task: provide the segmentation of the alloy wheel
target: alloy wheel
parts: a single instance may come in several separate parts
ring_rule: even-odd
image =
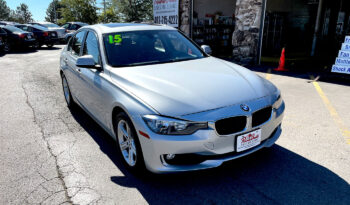
[[[126,121],[122,119],[122,120],[119,121],[117,129],[118,131],[118,143],[122,154],[124,159],[130,167],[134,167],[136,164],[137,158],[137,154],[135,142],[133,135],[130,127]]]

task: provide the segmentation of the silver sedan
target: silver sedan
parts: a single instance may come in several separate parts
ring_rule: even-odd
[[[119,153],[125,165],[129,170],[137,172],[146,169],[155,173],[162,173],[195,170],[217,167],[224,162],[244,156],[274,144],[281,134],[281,124],[285,107],[279,90],[271,83],[247,69],[232,63],[210,56],[210,48],[206,46],[199,47],[176,29],[167,26],[140,24],[103,24],[84,27],[77,31],[63,51],[60,58],[60,68],[65,99],[70,109],[74,109],[78,104],[116,140]]]

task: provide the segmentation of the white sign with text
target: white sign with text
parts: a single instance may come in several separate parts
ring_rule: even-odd
[[[350,74],[350,36],[346,36],[344,43],[343,43],[340,52],[339,50],[338,58],[337,58],[335,63],[332,68],[332,72],[348,74]]]
[[[154,23],[159,24],[163,24],[168,25],[174,27],[178,27],[179,15],[178,11],[179,5],[179,0],[153,0],[153,1]]]

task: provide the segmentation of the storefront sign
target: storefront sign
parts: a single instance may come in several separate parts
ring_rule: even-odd
[[[350,44],[346,43],[343,43],[342,46],[341,50],[346,51],[350,51]]]
[[[158,24],[165,24],[174,27],[178,27],[178,22],[179,18],[178,16],[179,0],[153,0],[153,2],[154,22]]]
[[[340,51],[339,52],[338,58],[336,60],[335,65],[333,65],[332,70],[332,72],[348,74],[350,74],[350,36],[346,36],[345,40]]]

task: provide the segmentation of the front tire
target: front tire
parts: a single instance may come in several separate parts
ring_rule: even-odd
[[[51,48],[55,45],[52,43],[48,44],[47,45],[48,48]]]
[[[115,116],[114,131],[115,129],[117,146],[118,153],[122,159],[123,163],[127,169],[136,174],[146,170],[145,167],[144,160],[139,140],[135,129],[130,119],[125,112],[121,112]]]

